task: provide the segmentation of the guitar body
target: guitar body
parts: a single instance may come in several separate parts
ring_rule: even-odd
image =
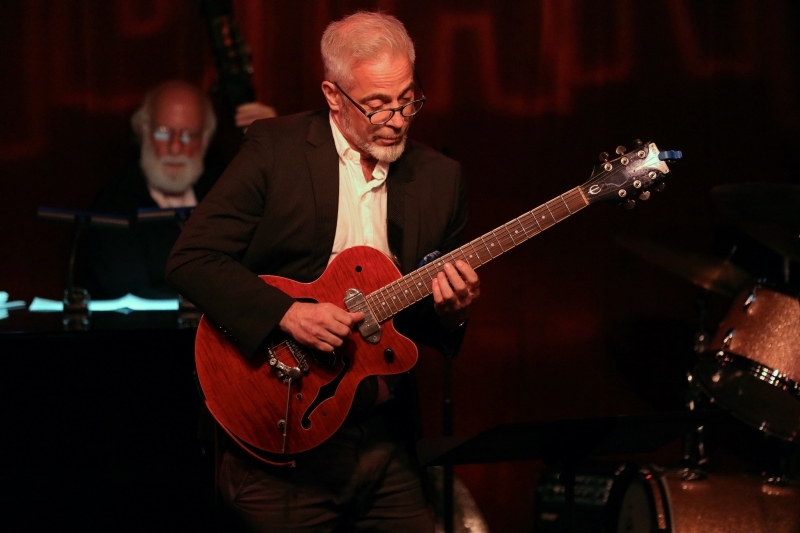
[[[381,324],[381,337],[377,345],[366,342],[357,331],[351,334],[343,346],[336,350],[335,355],[307,353],[308,371],[298,380],[291,381],[291,391],[269,363],[268,353],[257,354],[252,362],[244,357],[228,336],[204,317],[199,324],[195,349],[197,373],[209,409],[215,418],[231,436],[256,453],[265,452],[278,460],[286,460],[286,456],[308,450],[322,443],[341,426],[351,407],[358,384],[368,376],[397,374],[410,370],[417,362],[417,349],[413,342],[396,332],[390,318]],[[260,276],[265,282],[300,300],[332,303],[344,308],[343,298],[347,289],[354,288],[368,294],[400,278],[400,272],[383,253],[369,247],[359,246],[344,251],[337,256],[319,279],[311,283],[301,283],[275,276]],[[298,363],[286,347],[276,350],[278,360],[293,368]],[[289,402],[287,435],[284,449],[282,422],[286,416],[287,396]]]
[[[637,141],[634,150],[623,154],[625,148],[617,147],[618,158],[609,161],[606,152],[601,155],[602,164],[595,167],[589,181],[403,276],[385,255],[369,247],[354,247],[339,254],[317,281],[307,284],[273,276],[261,276],[264,281],[297,299],[332,303],[345,309],[344,300],[347,289],[358,289],[365,298],[355,304],[372,311],[374,319],[361,325],[373,343],[365,341],[360,332],[352,333],[334,355],[315,353],[300,348],[291,340],[281,339],[249,362],[223,332],[203,317],[198,328],[195,351],[198,377],[209,409],[228,434],[247,451],[269,462],[290,462],[290,455],[308,450],[324,442],[342,425],[352,405],[358,384],[368,376],[397,374],[410,370],[417,361],[417,349],[411,341],[395,331],[391,317],[405,308],[429,296],[433,279],[444,270],[444,264],[461,260],[476,269],[595,202],[608,201],[634,207],[635,199],[646,200],[652,190],[660,191],[669,168],[665,163],[682,158],[681,151],[660,152],[655,144]],[[371,328],[380,323],[380,337]]]

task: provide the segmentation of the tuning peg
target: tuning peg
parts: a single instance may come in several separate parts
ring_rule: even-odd
[[[659,192],[663,191],[666,185],[664,182],[661,182],[654,186],[654,189]]]
[[[617,147],[615,151],[618,155],[622,155],[626,152],[626,148],[623,146],[621,145]]]
[[[633,142],[637,148],[642,146],[643,144],[643,142],[639,139],[635,139]]]
[[[649,199],[651,194],[650,191],[644,191],[639,195],[639,199],[643,201],[645,201]]]
[[[635,200],[631,199],[628,199],[627,201],[622,204],[624,208],[629,210],[634,208],[635,206]]]
[[[609,154],[606,152],[602,152],[599,154],[599,158],[601,162],[607,162],[609,157]]]
[[[666,150],[659,153],[658,156],[659,160],[668,162],[672,163],[682,159],[682,151],[676,150]]]

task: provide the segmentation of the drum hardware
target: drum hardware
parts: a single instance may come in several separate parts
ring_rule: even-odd
[[[752,286],[754,279],[749,273],[731,263],[728,259],[721,259],[674,248],[648,240],[620,235],[613,237],[618,244],[639,256],[663,268],[708,291],[729,297],[733,297],[746,287]],[[733,254],[735,247],[729,255]]]
[[[763,280],[751,288],[740,293],[719,328],[707,351],[699,360],[693,372],[700,388],[716,403],[731,410],[734,415],[763,432],[788,441],[796,440],[800,431],[800,301],[795,297],[783,293],[775,287],[769,287]]]
[[[543,471],[536,492],[536,513],[535,530],[539,533],[557,533],[574,531],[604,533],[615,531],[622,496],[627,486],[636,474],[637,468],[632,465],[617,463],[586,463],[575,473],[574,502],[571,515],[567,514],[566,488],[561,479],[561,470],[549,467]]]
[[[621,533],[698,533],[712,531],[735,533],[796,533],[800,528],[800,485],[765,483],[761,477],[755,476],[711,473],[704,479],[686,480],[680,471],[663,469],[652,466],[640,469],[637,476],[627,487],[622,498],[616,532]]]
[[[715,187],[711,191],[712,199],[720,211],[729,218],[745,232],[773,251],[784,257],[784,271],[788,266],[788,260],[800,261],[800,186],[792,184],[743,183]]]
[[[693,480],[704,479],[707,475],[705,468],[708,460],[705,450],[704,426],[701,425],[686,432],[683,439],[680,476],[686,480]],[[688,385],[687,394],[687,402],[686,406],[689,411],[699,411],[704,398],[700,392],[691,373],[687,373],[687,381]]]

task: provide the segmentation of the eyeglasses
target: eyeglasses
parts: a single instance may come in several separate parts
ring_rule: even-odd
[[[165,142],[169,142],[173,139],[175,134],[177,133],[182,144],[187,145],[196,140],[200,139],[201,135],[199,131],[187,128],[184,128],[178,131],[168,126],[159,126],[153,131],[152,136],[156,141]]]
[[[381,125],[385,124],[391,120],[396,112],[400,112],[401,116],[406,117],[412,117],[420,111],[426,101],[421,83],[418,79],[416,73],[414,75],[420,86],[420,92],[423,93],[421,98],[395,108],[384,109],[368,113],[355,101],[335,82],[333,83],[341,93],[363,114],[367,117],[371,124],[376,125]]]

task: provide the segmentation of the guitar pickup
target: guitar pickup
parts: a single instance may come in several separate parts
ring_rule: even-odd
[[[381,335],[381,329],[370,308],[367,303],[364,295],[360,290],[350,288],[345,292],[344,304],[347,310],[352,313],[359,312],[364,313],[365,318],[358,326],[358,330],[365,342],[376,344],[380,341]]]

